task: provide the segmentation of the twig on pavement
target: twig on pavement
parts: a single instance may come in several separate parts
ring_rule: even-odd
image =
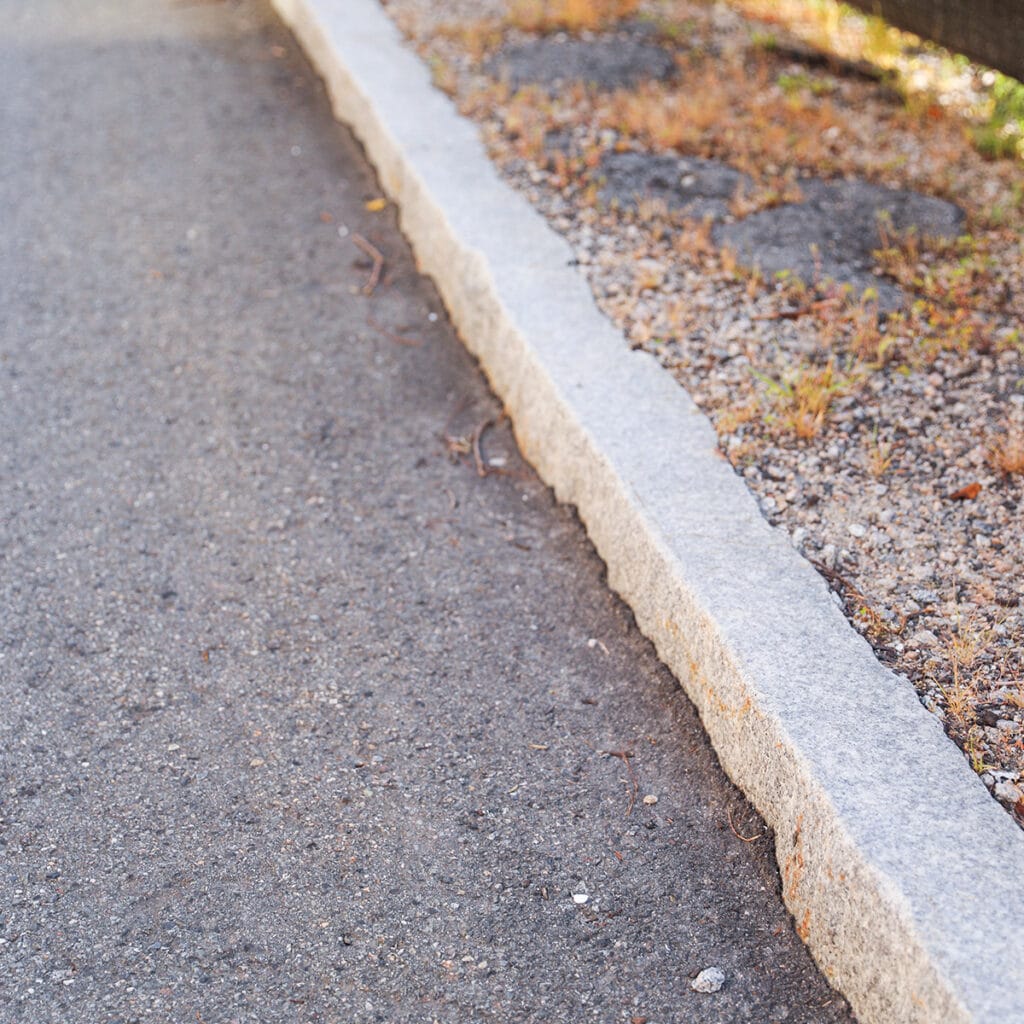
[[[765,832],[749,837],[744,836],[738,832],[733,822],[731,814],[731,809],[727,809],[728,822],[731,830],[735,837],[745,843],[751,843],[756,841],[764,836]]]
[[[370,327],[394,343],[408,347],[419,347],[423,344],[420,340],[413,338],[408,338],[391,331],[375,320],[372,316],[367,316],[367,323]]]
[[[351,237],[354,243],[373,260],[373,266],[367,280],[362,289],[364,295],[372,295],[380,280],[385,261],[383,255],[380,250],[359,233],[352,232]]]

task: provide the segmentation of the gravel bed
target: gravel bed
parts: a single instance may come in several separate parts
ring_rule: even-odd
[[[635,346],[654,352],[715,423],[723,453],[747,482],[768,521],[785,530],[831,584],[834,598],[888,666],[912,685],[1001,803],[1024,826],[1024,378],[1022,244],[1024,177],[1020,164],[984,161],[965,141],[963,127],[937,109],[913,110],[863,68],[829,61],[773,30],[774,45],[763,47],[765,29],[722,4],[647,3],[638,12],[649,43],[672,48],[680,74],[669,82],[637,78],[627,89],[602,89],[584,69],[553,93],[547,82],[514,90],[488,73],[501,57],[570,41],[563,32],[542,41],[514,27],[501,0],[390,0],[386,7],[466,114],[476,119],[497,166],[570,242],[600,306]],[[764,234],[755,217],[786,240],[794,255],[771,262],[745,251],[742,239]],[[865,210],[883,195],[895,196],[894,216],[879,223],[881,253],[874,251]],[[575,67],[586,67],[585,46],[604,52],[616,37],[584,32],[573,40]],[[843,286],[844,258],[856,272]]]

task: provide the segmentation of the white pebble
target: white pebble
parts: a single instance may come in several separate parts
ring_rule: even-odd
[[[691,983],[691,987],[694,991],[704,993],[713,993],[719,991],[722,987],[725,981],[725,975],[721,970],[715,967],[709,967],[701,971]]]
[[[999,799],[1010,804],[1015,804],[1024,798],[1024,789],[1014,783],[1007,781],[997,782],[994,788],[994,795]]]

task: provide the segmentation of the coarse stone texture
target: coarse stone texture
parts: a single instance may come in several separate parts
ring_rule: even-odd
[[[713,237],[717,244],[733,247],[740,262],[769,275],[789,271],[806,281],[830,278],[859,292],[871,287],[878,292],[880,308],[893,309],[901,303],[901,291],[896,285],[872,272],[875,262],[873,252],[885,245],[879,224],[888,222],[898,235],[915,229],[920,235],[948,240],[958,236],[964,222],[963,212],[953,203],[906,190],[891,189],[856,180],[825,181],[809,178],[798,183],[804,196],[803,202],[781,205],[752,215],[736,222],[717,226]]]
[[[583,40],[556,36],[539,38],[505,47],[486,62],[485,69],[495,78],[506,81],[515,90],[531,84],[547,86],[579,82],[607,90],[633,86],[646,79],[666,79],[672,76],[676,66],[673,55],[664,47],[629,34]]]
[[[276,0],[325,77],[338,117],[354,126],[393,196],[422,265],[436,280],[464,340],[475,351],[513,419],[522,449],[563,500],[576,505],[598,550],[609,564],[609,583],[629,600],[639,623],[695,701],[724,765],[773,823],[785,897],[806,941],[865,1022],[994,1022],[1014,1024],[1021,1018],[1024,981],[1012,947],[1019,903],[1016,877],[1024,868],[1024,841],[911,692],[883,668],[833,604],[821,579],[764,520],[743,484],[718,456],[710,425],[651,358],[629,352],[620,335],[599,316],[569,248],[497,177],[473,129],[429,83],[427,69],[401,45],[396,29],[371,0]],[[892,770],[905,760],[918,770],[912,775]],[[1001,875],[985,874],[992,862],[1004,866]]]
[[[606,204],[616,203],[625,208],[635,208],[639,200],[652,199],[663,203],[669,212],[700,220],[709,217],[718,221],[728,214],[728,202],[742,186],[749,185],[750,178],[721,161],[690,157],[685,158],[637,152],[608,153],[603,159],[597,172],[598,179],[602,182],[598,197]]]
[[[335,124],[316,77],[267,5],[95,0],[89,4],[3,2],[0,77],[9,132],[0,151],[0,607],[0,960],[0,1020],[5,1024],[231,1023],[681,1020],[712,1008],[718,1022],[851,1023],[799,940],[783,904],[764,826],[721,771],[693,709],[604,582],[604,569],[580,527],[521,460],[506,424],[483,435],[481,457],[504,472],[479,477],[472,459],[450,456],[501,409],[446,319],[436,291],[419,273],[390,211],[367,210],[381,190],[353,139]],[[385,252],[388,271],[372,295],[361,294],[371,267],[351,237],[357,232]],[[723,965],[731,984],[709,1002],[688,985],[708,961]]]

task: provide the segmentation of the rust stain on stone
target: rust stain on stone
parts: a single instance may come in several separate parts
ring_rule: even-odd
[[[805,863],[802,851],[802,814],[798,818],[793,840],[793,852],[787,856],[782,868],[784,887],[784,895],[787,903],[791,903],[796,897],[804,871]]]
[[[754,706],[751,698],[747,697],[738,705],[730,703],[722,698],[692,655],[686,655],[686,663],[689,676],[704,694],[707,706],[724,718],[738,719],[750,713]],[[665,618],[663,622],[663,628],[676,639],[685,644],[680,627],[672,618]]]

